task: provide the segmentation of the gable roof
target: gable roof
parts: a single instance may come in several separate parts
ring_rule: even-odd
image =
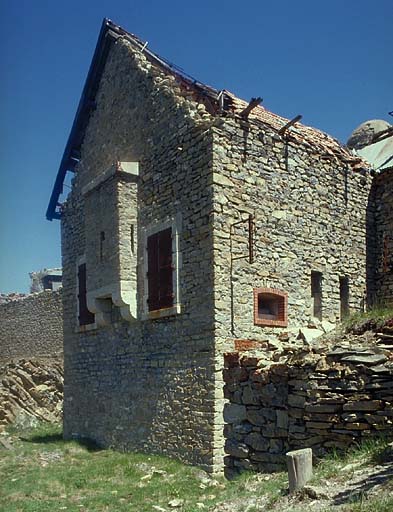
[[[192,92],[195,101],[203,102],[207,110],[213,115],[241,117],[243,112],[249,104],[228,91],[224,90],[220,91],[202,83],[192,77],[176,66],[170,63],[147,48],[147,45],[136,36],[126,31],[108,19],[104,18],[92,60],[71,130],[63,155],[52,192],[46,214],[47,220],[60,219],[61,215],[59,198],[63,190],[64,181],[67,171],[73,172],[76,165],[80,158],[80,151],[90,114],[95,108],[95,99],[107,57],[111,47],[118,38],[124,38],[144,54],[147,59],[167,73],[173,75],[182,87]],[[297,123],[288,130],[285,136],[287,140],[310,147],[327,157],[335,158],[355,166],[361,163],[361,159],[354,155],[337,140],[320,130]],[[247,121],[259,123],[265,125],[278,132],[288,123],[288,119],[273,113],[262,106],[256,106],[247,114]]]

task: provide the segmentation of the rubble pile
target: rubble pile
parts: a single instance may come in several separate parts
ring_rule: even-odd
[[[380,329],[380,331],[376,333],[376,343],[380,348],[390,350],[393,352],[393,320],[391,320],[385,325]]]
[[[60,361],[43,361],[23,359],[9,362],[0,367],[0,430],[9,424],[13,424],[24,427],[32,426],[42,421],[57,422],[61,420],[62,416],[63,394],[63,368]]]

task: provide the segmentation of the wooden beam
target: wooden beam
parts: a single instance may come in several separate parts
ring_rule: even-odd
[[[240,116],[246,118],[247,118],[252,110],[256,107],[263,101],[261,97],[256,97],[258,98],[251,98],[251,99],[248,105],[244,110],[240,112]]]
[[[278,131],[279,136],[280,135],[283,135],[288,129],[302,119],[302,115],[297,115],[296,117],[291,120]]]

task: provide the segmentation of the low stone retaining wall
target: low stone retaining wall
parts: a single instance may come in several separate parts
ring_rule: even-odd
[[[362,348],[338,347],[325,354],[316,354],[306,350],[293,356],[284,363],[269,363],[259,355],[225,354],[224,387],[225,396],[229,401],[224,408],[226,451],[225,465],[229,471],[248,469],[259,471],[275,471],[285,462],[285,453],[291,449],[311,447],[315,456],[319,456],[331,449],[344,449],[356,442],[373,435],[393,435],[393,353],[376,348]]]
[[[21,297],[16,300],[12,294],[10,301],[4,300],[0,307],[0,361],[7,361],[12,358],[51,357],[61,353],[63,349],[63,324],[62,293],[61,289],[56,291],[45,291]]]

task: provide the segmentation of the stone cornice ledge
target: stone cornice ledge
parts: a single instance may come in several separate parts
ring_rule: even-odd
[[[133,322],[137,319],[136,306],[136,291],[131,283],[127,281],[121,280],[118,282],[87,292],[87,304],[89,311],[95,314],[97,326],[103,326],[111,324],[110,318],[111,306],[105,299],[110,299],[114,305],[120,308],[120,313],[123,319],[129,322]]]
[[[82,188],[82,195],[84,196],[91,192],[97,188],[112,177],[116,176],[120,178],[125,178],[131,181],[137,182],[139,175],[139,162],[118,162],[95,178]]]

